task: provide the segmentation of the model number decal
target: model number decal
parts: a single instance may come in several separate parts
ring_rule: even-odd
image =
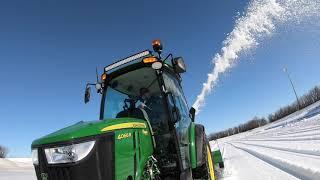
[[[127,138],[130,138],[131,137],[131,133],[122,133],[124,134],[119,134],[117,138],[119,140]]]

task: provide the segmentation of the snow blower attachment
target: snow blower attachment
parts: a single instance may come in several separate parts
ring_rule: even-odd
[[[224,168],[224,164],[222,154],[219,146],[218,141],[213,141],[210,143],[213,143],[212,149],[212,153],[214,164],[220,168]]]
[[[215,165],[217,165],[221,168],[224,168],[224,164],[223,159],[221,154],[220,149],[216,150],[212,152],[213,153],[213,157]]]
[[[34,166],[38,180],[102,180],[165,179],[180,179],[184,180],[195,179],[215,179],[210,147],[206,137],[204,126],[195,123],[195,111],[192,107],[188,112],[188,106],[181,85],[181,73],[186,72],[186,67],[182,57],[174,57],[171,53],[162,59],[161,55],[163,47],[161,41],[157,40],[152,43],[154,51],[146,50],[115,62],[105,68],[100,80],[95,83],[87,83],[85,93],[85,104],[90,102],[91,86],[95,86],[97,92],[101,95],[100,120],[86,122],[82,121],[33,141],[31,146]]]

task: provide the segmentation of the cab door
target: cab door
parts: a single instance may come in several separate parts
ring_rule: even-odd
[[[175,127],[178,140],[179,147],[181,160],[182,160],[182,166],[183,170],[184,170],[191,167],[190,163],[189,154],[189,127],[191,123],[191,120],[189,116],[188,107],[180,84],[176,77],[168,72],[164,72],[163,74],[163,78],[165,85],[166,90],[172,94],[173,102],[168,102],[169,106],[175,106],[178,110],[180,120],[175,123]]]

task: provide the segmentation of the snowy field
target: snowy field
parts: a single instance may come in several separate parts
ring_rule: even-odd
[[[30,158],[10,158],[6,159],[0,159],[0,180],[36,180],[36,178],[33,167],[32,162]]]
[[[210,142],[212,149],[220,147],[224,159],[225,165],[224,169],[217,169],[218,173],[219,179],[279,179],[320,179],[320,101],[300,111],[286,117],[278,121],[248,132],[243,133],[220,139],[216,142],[214,141]]]

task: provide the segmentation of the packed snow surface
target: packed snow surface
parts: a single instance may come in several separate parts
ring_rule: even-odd
[[[29,158],[15,158],[1,159],[0,157],[0,180],[36,180],[36,176],[34,170],[31,159]]]
[[[225,169],[216,168],[219,179],[306,179],[320,179],[320,101],[306,108],[284,118],[280,120],[244,133],[242,133],[210,142],[212,149],[220,148],[222,153],[225,165]]]

